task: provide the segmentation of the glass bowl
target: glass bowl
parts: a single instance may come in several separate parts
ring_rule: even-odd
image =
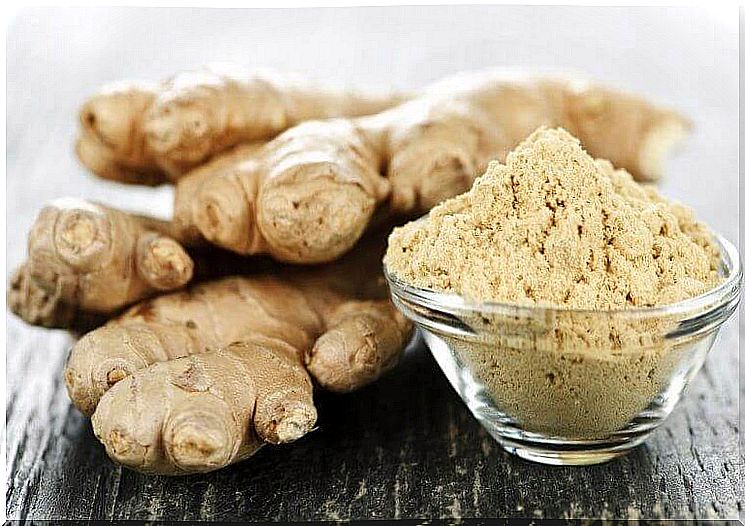
[[[721,325],[734,313],[739,302],[742,273],[738,250],[722,237],[716,236],[722,255],[720,271],[724,281],[705,294],[680,302],[659,307],[607,310],[576,310],[497,303],[475,303],[459,296],[407,285],[385,270],[393,301],[401,312],[415,323],[446,377],[477,419],[502,447],[519,456],[540,463],[560,465],[585,465],[609,461],[643,442],[670,414],[716,340]]]

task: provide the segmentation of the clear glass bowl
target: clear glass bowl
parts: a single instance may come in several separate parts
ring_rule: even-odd
[[[393,301],[402,313],[415,322],[441,369],[476,418],[505,449],[523,458],[547,464],[581,465],[605,462],[642,443],[671,413],[691,379],[696,375],[717,338],[720,326],[734,313],[739,302],[742,273],[739,255],[733,244],[717,236],[722,255],[721,274],[724,280],[715,288],[695,298],[660,307],[598,311],[561,309],[497,303],[472,303],[462,297],[410,286],[386,271]]]

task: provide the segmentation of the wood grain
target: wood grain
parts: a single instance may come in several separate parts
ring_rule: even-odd
[[[216,473],[175,479],[143,476],[111,464],[91,432],[89,422],[70,406],[60,374],[71,340],[67,333],[30,328],[7,314],[7,511],[9,519],[318,520],[485,517],[649,519],[735,519],[743,514],[744,474],[738,403],[745,393],[738,373],[741,326],[729,321],[704,367],[669,420],[645,445],[611,464],[580,468],[543,467],[509,456],[489,438],[457,397],[420,340],[411,346],[401,366],[376,384],[348,396],[319,395],[319,429],[292,446],[265,449],[248,461]],[[249,67],[264,62],[279,67],[339,76],[335,53],[349,64],[348,76],[366,81],[393,74],[399,87],[416,86],[447,71],[504,63],[552,63],[585,70],[611,81],[630,79],[624,85],[667,98],[693,115],[699,130],[674,164],[662,190],[694,205],[699,214],[732,240],[737,240],[737,82],[729,77],[737,63],[727,30],[710,17],[678,10],[615,11],[496,8],[474,8],[413,8],[240,12],[137,10],[27,10],[8,29],[7,260],[8,272],[24,258],[26,234],[42,202],[68,193],[165,215],[169,212],[170,190],[125,188],[93,179],[78,166],[71,152],[77,104],[102,81],[130,75],[157,76],[171,70],[216,59],[240,60]],[[563,55],[539,40],[558,16],[575,31],[577,42],[598,42],[591,50],[584,44]],[[700,38],[685,51],[656,43],[683,42],[689,33]],[[297,34],[307,27],[312,45],[297,47]],[[509,44],[515,55],[501,58],[482,50],[503,49]],[[450,29],[463,37],[459,49],[453,49]],[[493,31],[494,19],[508,24],[504,33]],[[656,45],[657,58],[646,55],[643,46]],[[628,48],[629,30],[639,48]],[[417,20],[418,32],[410,33],[410,20]],[[346,40],[340,51],[335,35]]]
[[[266,448],[249,461],[209,475],[174,478],[144,476],[112,465],[91,433],[88,421],[69,406],[59,372],[63,358],[52,360],[37,351],[38,345],[57,345],[59,358],[68,342],[64,335],[20,337],[27,329],[11,325],[10,341],[24,341],[25,359],[13,363],[8,376],[26,379],[13,387],[8,404],[9,516],[18,519],[89,518],[93,519],[234,520],[342,520],[368,518],[474,517],[631,518],[734,518],[740,510],[742,490],[737,445],[736,389],[730,391],[722,379],[737,380],[726,371],[734,365],[722,351],[736,346],[731,337],[721,343],[673,416],[645,445],[611,464],[581,468],[542,467],[516,458],[502,451],[467,412],[419,340],[411,347],[401,367],[375,385],[348,396],[319,395],[320,420],[318,430],[291,447]]]

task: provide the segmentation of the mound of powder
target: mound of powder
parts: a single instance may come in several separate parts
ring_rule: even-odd
[[[593,310],[601,309],[664,305],[697,295],[718,284],[719,254],[707,227],[696,221],[689,209],[660,197],[653,188],[636,183],[625,170],[615,170],[608,161],[593,159],[583,150],[578,140],[562,129],[539,129],[507,156],[506,163],[491,162],[487,172],[476,180],[471,190],[432,209],[427,220],[410,223],[392,232],[385,261],[389,272],[405,282],[421,287],[462,295],[474,300],[546,305]]]

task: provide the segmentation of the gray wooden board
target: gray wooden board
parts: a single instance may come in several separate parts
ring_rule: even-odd
[[[173,479],[143,476],[112,465],[90,431],[89,422],[70,406],[60,374],[72,338],[63,332],[29,328],[10,315],[6,319],[6,411],[7,511],[10,519],[331,519],[444,517],[613,518],[735,518],[743,513],[742,441],[740,432],[738,354],[742,326],[731,320],[681,405],[645,445],[611,464],[581,468],[544,467],[511,457],[494,444],[467,411],[419,340],[412,345],[400,367],[376,384],[348,396],[318,395],[319,428],[293,446],[264,449],[249,461],[213,474]],[[692,205],[700,215],[731,240],[738,240],[737,107],[737,30],[724,16],[681,9],[445,7],[238,11],[112,9],[23,11],[9,27],[7,63],[7,271],[23,259],[26,234],[43,200],[71,194],[166,215],[169,211],[170,189],[124,188],[90,178],[71,155],[76,108],[84,96],[102,82],[125,76],[159,77],[173,70],[219,59],[251,66],[268,65],[349,83],[414,87],[451,71],[494,65],[552,66],[583,70],[602,79],[666,101],[692,115],[697,127],[685,150],[672,161],[662,191]]]

